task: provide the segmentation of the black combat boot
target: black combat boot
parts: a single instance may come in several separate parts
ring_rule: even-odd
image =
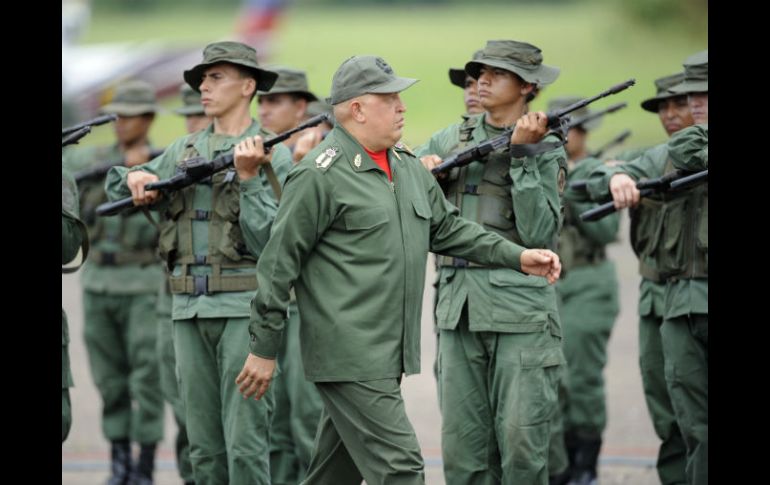
[[[127,485],[132,466],[130,442],[127,439],[114,441],[111,444],[111,471],[112,475],[108,480],[107,485]]]
[[[156,444],[150,444],[148,445],[141,445],[139,457],[138,461],[132,469],[128,485],[153,485],[153,478],[154,464],[156,448]]]
[[[559,474],[549,476],[549,485],[567,485],[571,476],[570,473],[570,468],[567,468],[566,470]]]
[[[576,436],[574,463],[572,467],[571,479],[567,485],[597,485],[597,471],[598,459],[602,442],[601,437],[597,436]]]

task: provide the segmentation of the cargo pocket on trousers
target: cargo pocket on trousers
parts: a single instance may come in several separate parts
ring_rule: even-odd
[[[535,425],[549,421],[555,411],[558,399],[558,387],[560,367],[566,362],[560,345],[542,348],[526,349],[521,350],[521,384],[518,390],[520,394],[519,419],[520,426],[528,426]]]

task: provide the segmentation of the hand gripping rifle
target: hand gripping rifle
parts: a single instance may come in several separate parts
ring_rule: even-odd
[[[195,157],[185,161],[184,166],[179,169],[176,174],[169,178],[150,183],[145,186],[145,191],[159,190],[166,192],[177,191],[192,185],[232,166],[234,161],[233,153],[227,153],[209,161],[202,157]],[[287,139],[293,134],[313,126],[315,126],[328,119],[328,115],[324,113],[311,118],[297,127],[286,131],[264,142],[264,148],[267,154],[271,147]],[[128,197],[119,200],[102,204],[96,208],[96,214],[100,216],[107,216],[114,215],[125,209],[134,206],[132,197]],[[263,168],[277,197],[280,198],[280,185],[274,173],[270,164],[264,164]]]
[[[657,178],[637,182],[636,186],[640,191],[640,197],[648,197],[655,193],[681,190],[708,181],[708,170],[694,172],[687,172],[680,170],[675,170],[665,175]],[[613,200],[593,208],[580,214],[581,221],[593,221],[598,220],[616,211]]]
[[[508,128],[500,135],[468,148],[448,157],[439,165],[430,170],[435,174],[447,171],[455,167],[460,167],[468,164],[475,160],[482,160],[493,151],[509,146],[513,128]],[[566,115],[604,97],[618,93],[635,84],[635,79],[631,79],[623,83],[616,85],[597,95],[574,103],[563,108],[546,113],[548,129],[560,128],[566,133],[567,124],[569,120]],[[534,144],[512,145],[511,150],[512,156],[526,156],[544,152],[555,148],[563,143],[556,144]]]
[[[87,180],[100,179],[106,176],[107,173],[111,167],[125,165],[125,158],[119,158],[121,159],[111,160],[98,164],[80,171],[76,172],[73,176],[77,184]],[[148,161],[162,154],[166,148],[150,149]]]

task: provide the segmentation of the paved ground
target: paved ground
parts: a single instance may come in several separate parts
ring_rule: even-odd
[[[621,312],[610,341],[608,366],[605,372],[608,401],[608,426],[601,458],[600,477],[602,485],[630,484],[639,485],[659,484],[654,465],[658,442],[650,423],[644,402],[638,365],[636,304],[639,278],[636,273],[636,261],[628,244],[628,220],[624,217],[621,229],[622,241],[609,247],[609,255],[617,262],[621,296]],[[70,319],[72,369],[76,387],[71,390],[74,416],[70,435],[62,447],[62,484],[73,485],[103,484],[108,474],[109,444],[101,435],[99,423],[100,400],[91,378],[84,348],[79,279],[77,275],[62,276],[62,304]],[[408,413],[417,433],[426,463],[426,480],[429,485],[444,484],[440,448],[440,419],[432,370],[435,348],[430,308],[433,295],[431,285],[426,285],[423,308],[422,353],[422,374],[404,379],[403,389]],[[172,441],[175,431],[170,409],[167,409],[166,434],[159,451],[156,484],[163,485],[182,483],[176,474]],[[430,271],[427,281],[432,281],[433,275]]]

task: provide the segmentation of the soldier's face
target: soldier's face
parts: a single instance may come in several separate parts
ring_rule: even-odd
[[[472,114],[482,113],[484,109],[481,105],[478,93],[478,84],[476,80],[470,76],[466,75],[464,85],[464,101],[467,113]]]
[[[585,130],[578,128],[573,128],[568,131],[567,142],[565,147],[569,160],[574,160],[586,150],[587,134]]]
[[[482,66],[480,72],[478,80],[478,92],[481,106],[487,110],[501,106],[516,103],[523,95],[524,83],[513,73],[504,69],[488,66]]]
[[[249,99],[255,87],[255,82],[251,77],[242,76],[239,70],[231,64],[223,63],[214,65],[205,70],[200,84],[201,100],[206,116],[217,117],[227,113],[245,98]]]
[[[206,128],[211,122],[211,118],[205,115],[186,115],[185,118],[185,123],[186,129],[188,133],[192,133]]]
[[[261,125],[266,128],[276,133],[280,133],[296,127],[304,119],[308,102],[302,98],[296,98],[289,94],[279,94],[258,95],[259,116]]]
[[[361,98],[361,110],[366,120],[366,128],[369,134],[375,139],[382,141],[383,146],[388,147],[392,146],[400,140],[405,122],[404,114],[406,111],[406,107],[402,101],[398,93],[389,93],[387,94],[367,94]]]
[[[153,120],[155,116],[144,114],[146,115],[128,116],[123,116],[119,115],[114,126],[114,130],[119,144],[126,145],[132,144],[146,137]]]
[[[708,93],[689,93],[687,98],[691,113],[695,123],[701,124],[708,123]]]
[[[659,117],[664,128],[669,136],[682,129],[692,125],[694,123],[687,100],[687,96],[683,95],[659,101],[658,110]]]

